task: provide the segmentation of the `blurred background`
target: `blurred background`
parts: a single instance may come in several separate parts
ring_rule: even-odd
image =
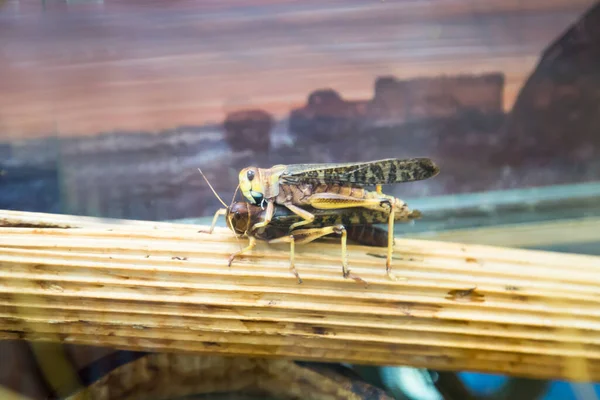
[[[504,223],[541,222],[600,215],[600,3],[589,0],[385,0],[379,1],[205,0],[0,0],[0,209],[153,220],[207,220],[220,205],[196,170],[199,166],[224,199],[232,198],[239,169],[249,165],[265,167],[280,163],[364,161],[390,157],[432,157],[443,171],[436,179],[394,186],[388,191],[427,213],[424,219],[407,233],[425,235],[455,228],[487,227]],[[564,232],[542,243],[510,243],[516,246],[600,254],[600,227],[579,241],[564,242]],[[408,379],[402,369],[384,368],[375,371],[380,383],[408,395],[411,381],[433,389],[433,381],[422,382],[423,372]],[[581,390],[565,382],[544,385],[545,399],[591,399],[595,389]],[[471,389],[491,394],[499,381],[486,375],[468,374],[460,377]],[[35,387],[35,383],[14,383],[15,365],[2,363],[4,384],[14,388]],[[29,354],[20,344],[1,344],[16,360]]]

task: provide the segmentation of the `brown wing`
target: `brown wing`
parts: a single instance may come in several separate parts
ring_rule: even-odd
[[[413,158],[411,159],[386,159],[368,162],[356,163],[328,164],[301,164],[289,165],[280,177],[281,183],[294,184],[305,183],[330,184],[345,184],[368,185],[389,184],[422,180],[430,178],[439,173],[439,168],[433,161],[427,158]]]

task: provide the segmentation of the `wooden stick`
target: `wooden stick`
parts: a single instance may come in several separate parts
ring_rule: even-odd
[[[289,270],[288,246],[259,244],[256,249],[227,267],[228,256],[245,244],[225,229],[216,229],[212,235],[197,232],[208,227],[147,222],[111,224],[57,217],[42,220],[81,228],[0,228],[0,338],[76,343],[151,351],[172,351],[425,367],[452,370],[469,370],[549,379],[598,380],[600,371],[600,257],[396,238],[393,268],[400,281],[390,281],[385,274],[385,249],[349,246],[350,270],[368,282],[368,288],[342,277],[339,244],[336,240],[296,247],[296,266],[304,282],[300,286]]]
[[[156,229],[175,228],[180,229],[189,225],[181,224],[175,224],[168,222],[162,222],[137,220],[91,217],[83,216],[43,213],[17,211],[11,210],[0,210],[0,227],[28,227],[51,228],[63,228],[104,227],[111,226],[111,228],[116,229],[120,227],[126,227],[129,229],[136,227],[147,229]]]

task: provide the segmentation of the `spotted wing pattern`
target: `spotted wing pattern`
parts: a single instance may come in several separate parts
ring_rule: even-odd
[[[281,183],[292,184],[308,183],[321,184],[342,184],[367,185],[390,184],[428,179],[439,173],[439,168],[433,161],[427,158],[413,158],[411,159],[387,159],[358,163],[326,164],[297,164],[289,165],[280,177]]]

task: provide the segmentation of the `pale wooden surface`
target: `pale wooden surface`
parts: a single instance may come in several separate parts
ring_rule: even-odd
[[[197,232],[199,226],[166,224],[155,230],[156,223],[138,222],[138,226],[116,225],[70,229],[0,228],[0,337],[100,345],[130,349],[159,350],[336,361],[385,365],[398,364],[441,369],[482,371],[545,378],[596,380],[600,377],[600,257],[595,257],[420,240],[396,239],[394,270],[402,279],[395,282],[386,279],[384,261],[367,253],[384,254],[384,249],[351,246],[350,269],[370,283],[368,288],[341,277],[338,242],[312,244],[298,247],[297,267],[305,283],[300,286],[289,272],[287,247],[260,244],[254,253],[227,268],[226,257],[246,242],[237,242],[228,230],[219,229],[212,235]],[[458,292],[476,287],[475,292]]]

